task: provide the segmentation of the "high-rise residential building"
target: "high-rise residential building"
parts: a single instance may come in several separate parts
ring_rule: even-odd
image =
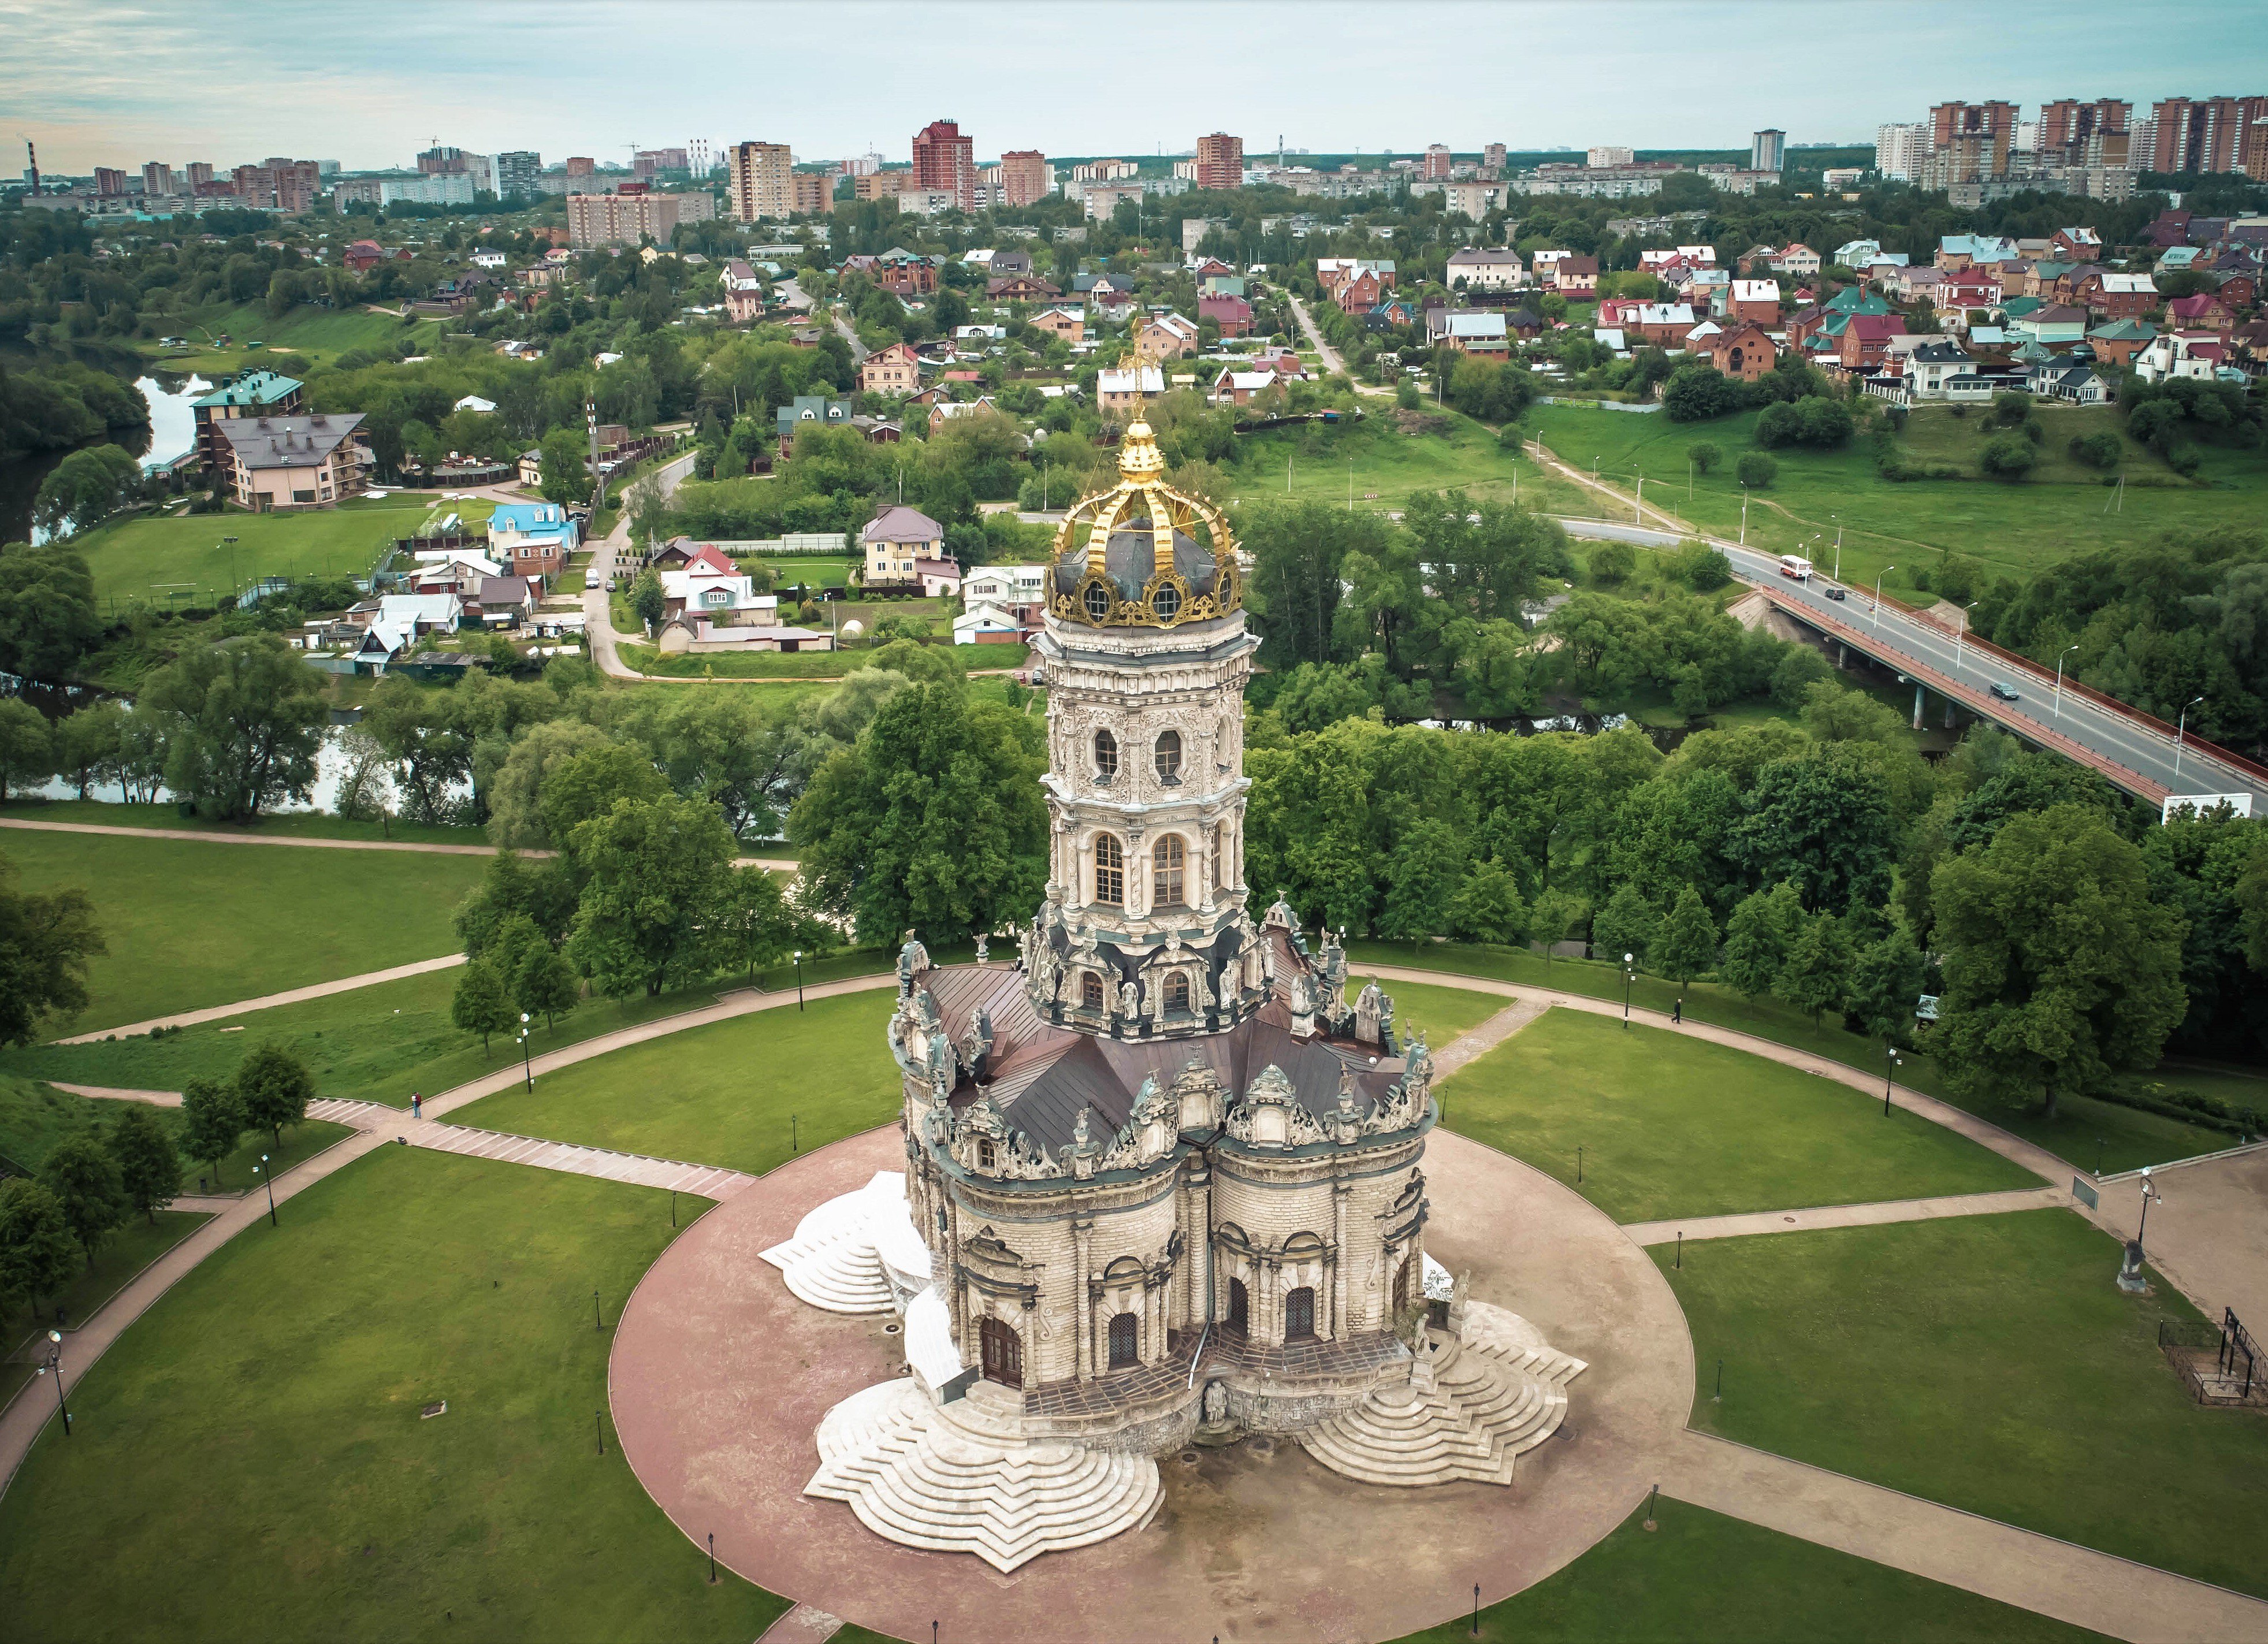
[[[1749,169],[1753,171],[1777,173],[1783,171],[1785,166],[1786,133],[1777,129],[1765,129],[1753,132]]]
[[[189,162],[185,168],[186,180],[190,192],[212,182],[214,178],[214,168],[210,162]]]
[[[515,195],[532,201],[541,194],[541,165],[540,152],[528,151],[501,151],[495,157],[497,191],[500,197]]]
[[[795,210],[792,189],[793,156],[788,144],[745,140],[732,145],[726,151],[728,195],[733,220],[746,222],[785,218]]]
[[[912,186],[916,188],[951,192],[963,211],[975,209],[976,167],[973,157],[973,139],[962,134],[954,120],[938,120],[916,133],[912,140]]]
[[[1483,165],[1485,169],[1501,173],[1506,163],[1507,149],[1504,143],[1492,143],[1486,145],[1484,150]]]
[[[792,210],[799,215],[828,213],[833,207],[836,173],[824,171],[796,171],[790,176]]]
[[[2088,100],[2062,99],[2042,106],[2036,151],[2042,160],[2054,160],[2071,166],[2125,166],[2130,159],[2132,104],[2118,99]]]
[[[1634,151],[1629,145],[1592,145],[1587,151],[1586,164],[1592,168],[1626,166],[1634,164]],[[1432,151],[1428,150],[1429,167],[1432,158]],[[1429,168],[1427,175],[1432,174]]]
[[[1028,206],[1045,197],[1053,188],[1053,173],[1043,154],[1037,150],[1004,151],[999,161],[999,203],[1012,207]]]
[[[145,163],[142,168],[144,192],[148,195],[161,196],[169,195],[175,192],[172,167],[166,163],[152,161]]]
[[[274,171],[269,167],[244,165],[232,167],[233,188],[242,204],[249,208],[264,210],[274,209],[276,203],[276,180]]]
[[[564,174],[570,178],[592,176],[595,171],[595,161],[590,157],[570,157],[564,162]]]
[[[714,214],[713,196],[703,189],[682,193],[632,192],[626,190],[605,194],[569,194],[566,198],[570,246],[583,250],[615,245],[635,245],[647,236],[666,247],[678,224],[711,220]]]
[[[1930,151],[1930,126],[1921,122],[1893,122],[1878,125],[1875,149],[1875,168],[1884,178],[1911,181],[1917,177]]]
[[[2007,177],[2016,122],[2016,106],[1998,100],[1981,103],[1946,102],[1931,109],[1931,159],[1928,181],[1932,187],[1946,188],[1966,183],[1994,181]]]
[[[1450,174],[1453,161],[1451,151],[1446,144],[1433,144],[1428,145],[1424,154],[1420,173],[1424,181],[1446,181]]]
[[[1243,144],[1241,137],[1221,132],[1200,137],[1197,144],[1195,184],[1201,190],[1231,190],[1241,187],[1243,169]]]
[[[2252,123],[2268,116],[2268,97],[2221,97],[2196,100],[2176,98],[2161,100],[2154,106],[2152,139],[2146,166],[2138,156],[2136,165],[2158,173],[2227,173],[2237,170],[2243,160],[2246,141]]]
[[[97,166],[94,171],[97,195],[107,196],[122,195],[126,193],[127,173],[120,168]]]
[[[2255,119],[2249,129],[2245,139],[2242,155],[2242,168],[2246,175],[2254,181],[2268,181],[2268,118]]]
[[[690,171],[690,159],[683,146],[637,151],[633,157],[633,172],[635,175],[650,177],[662,171]]]
[[[318,162],[278,157],[266,160],[259,169],[269,176],[274,210],[288,213],[304,212],[313,208],[321,192],[321,180]]]
[[[416,166],[419,173],[429,175],[462,173],[466,170],[464,151],[455,147],[437,145],[416,155]]]

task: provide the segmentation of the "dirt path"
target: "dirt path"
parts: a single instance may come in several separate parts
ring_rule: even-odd
[[[1316,352],[1326,375],[1347,374],[1358,394],[1373,397],[1390,397],[1393,391],[1381,386],[1364,384],[1354,380],[1343,356],[1325,340],[1303,302],[1286,286],[1282,292],[1308,341]]]
[[[458,953],[245,1000],[173,1014],[61,1038],[52,1043],[68,1045],[145,1035],[156,1028],[192,1025],[324,997],[458,966],[465,963],[465,955]]]
[[[1654,1246],[1685,1242],[2008,1213],[2043,1207],[2067,1206],[2073,1203],[2069,1191],[2051,1186],[1918,1199],[1874,1202],[1627,1224],[1623,1229],[1641,1245]]]

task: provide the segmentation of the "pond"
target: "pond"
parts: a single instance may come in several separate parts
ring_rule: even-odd
[[[212,384],[203,378],[144,375],[135,380],[151,410],[150,428],[114,431],[95,443],[115,443],[141,458],[144,469],[166,465],[190,451],[195,442],[193,401],[211,391]],[[34,531],[32,522],[33,503],[47,476],[70,453],[69,450],[33,453],[0,463],[0,542],[43,542],[45,534]]]

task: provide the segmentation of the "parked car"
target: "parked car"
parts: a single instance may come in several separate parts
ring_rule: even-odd
[[[2018,691],[1995,681],[1989,687],[1991,694],[1998,699],[2012,703],[2021,700]]]
[[[586,590],[596,590],[601,588],[601,579],[597,570],[586,570],[584,586]]]

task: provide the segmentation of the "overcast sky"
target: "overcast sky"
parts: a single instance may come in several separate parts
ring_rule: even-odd
[[[350,169],[405,164],[431,139],[484,153],[512,148],[626,160],[630,146],[784,140],[805,159],[875,150],[902,160],[913,129],[934,117],[958,118],[982,159],[1014,147],[1070,155],[1187,151],[1199,133],[1226,129],[1256,151],[1285,143],[1321,151],[1574,145],[1740,147],[1760,125],[1785,128],[1791,141],[1870,141],[1880,121],[1919,118],[1939,100],[2084,98],[2268,93],[2268,10],[2260,0],[2185,0],[2161,10],[2124,0],[1634,0],[1336,5],[1278,0],[1211,0],[1201,5],[813,0],[766,4],[391,0],[348,9],[273,0],[134,4],[128,0],[0,0],[8,56],[5,137],[37,141],[43,168],[74,173],[154,159],[232,165],[273,155],[337,159]],[[1168,76],[1129,71],[1164,62]]]

